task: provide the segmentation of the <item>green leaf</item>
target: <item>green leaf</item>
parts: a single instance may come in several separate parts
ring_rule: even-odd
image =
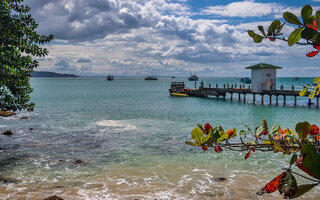
[[[314,30],[308,27],[306,27],[301,33],[301,37],[308,40],[312,39],[316,34],[317,32]]]
[[[258,137],[259,137],[264,130],[266,130],[262,127],[258,127],[256,130],[255,136]]]
[[[301,38],[301,32],[303,31],[303,27],[297,29],[291,33],[288,39],[288,45],[291,46],[294,44],[296,44]]]
[[[290,197],[294,195],[295,195],[298,190],[297,183],[295,178],[290,171],[287,171],[285,175],[280,178],[279,182],[278,189],[280,193],[281,194],[286,197]]]
[[[201,145],[203,142],[203,138],[204,134],[202,130],[198,127],[197,127],[193,129],[191,133],[191,138],[195,140],[197,144]]]
[[[315,83],[319,83],[320,81],[320,77],[316,77],[314,80]]]
[[[310,5],[306,5],[302,8],[301,13],[301,14],[304,24],[308,24],[308,22],[311,17],[313,11],[311,6]]]
[[[265,38],[263,36],[256,34],[251,30],[248,30],[248,33],[250,37],[252,37],[255,43],[259,43]]]
[[[201,124],[197,124],[197,125],[205,134],[205,131],[202,125]]]
[[[229,134],[224,133],[226,134],[223,134],[219,139],[218,137],[217,144],[218,144],[224,140],[227,140],[229,136],[227,135]]]
[[[294,164],[295,164],[295,163],[297,160],[297,154],[293,154],[290,161],[290,166]]]
[[[185,143],[191,146],[200,146],[200,144],[194,143],[190,141],[186,141]]]
[[[318,179],[320,179],[320,158],[315,148],[312,144],[304,144],[301,149],[300,152],[303,158],[302,165],[309,171]]]
[[[297,123],[295,129],[298,134],[299,138],[303,140],[305,139],[311,130],[311,125],[306,121],[304,122]]]
[[[203,140],[203,143],[206,143],[208,140],[209,139],[211,138],[211,135],[209,134],[207,135],[206,136]]]
[[[298,25],[302,25],[302,24],[298,18],[297,16],[292,13],[288,12],[284,12],[286,13],[283,13],[283,16],[285,20],[289,23]]]
[[[274,34],[276,30],[280,27],[281,23],[279,20],[274,20],[270,25],[268,29],[268,36],[271,36],[273,32]]]
[[[265,34],[264,27],[262,26],[258,26],[258,28],[262,34],[266,37],[266,32]]]
[[[304,184],[306,185],[302,185],[298,186],[298,190],[297,190],[296,194],[289,198],[292,199],[297,198],[304,194],[312,189],[319,184]]]
[[[307,87],[305,87],[299,92],[299,96],[305,96],[307,92]]]
[[[311,91],[309,95],[309,99],[310,99],[314,98],[315,94],[315,91]]]
[[[279,131],[281,127],[279,124],[274,124],[271,129],[271,132],[269,133],[273,134]]]
[[[279,26],[276,31],[276,36],[283,35],[283,33],[280,33],[286,23],[285,21],[284,23]]]
[[[249,36],[253,38],[255,37],[253,36],[257,35],[253,32],[255,31],[249,30],[247,31]]]
[[[239,134],[241,135],[245,135],[248,134],[248,131],[244,130],[240,130]]]

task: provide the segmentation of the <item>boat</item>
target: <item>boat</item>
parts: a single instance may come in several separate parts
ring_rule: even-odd
[[[171,82],[171,86],[169,90],[170,94],[176,96],[182,96],[179,94],[184,94],[188,95],[190,90],[186,88],[185,89],[185,85],[184,82]],[[181,95],[184,96],[186,95]]]
[[[147,80],[158,80],[158,78],[154,76],[148,76],[144,79]]]
[[[299,77],[293,77],[295,78],[292,80],[297,81],[299,80]]]
[[[114,77],[112,75],[108,75],[107,78],[108,81],[110,81],[114,80]]]
[[[198,81],[198,76],[197,78],[196,74],[190,74],[190,78],[189,76],[188,79],[190,81]]]
[[[171,93],[172,96],[183,97],[187,97],[190,95],[183,93],[176,93],[175,92]]]
[[[240,82],[245,82],[243,83],[250,84],[251,83],[251,79],[248,77],[242,77],[241,79],[240,77]]]
[[[251,79],[247,77],[246,79],[245,77],[243,82],[247,84],[251,84]]]
[[[173,78],[175,78],[175,76],[170,77]]]

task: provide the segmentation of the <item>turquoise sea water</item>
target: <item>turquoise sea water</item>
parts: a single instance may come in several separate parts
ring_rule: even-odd
[[[305,121],[319,125],[319,109],[307,106],[307,98],[299,98],[297,107],[293,107],[293,99],[288,98],[287,107],[281,106],[282,99],[279,100],[280,106],[261,105],[259,96],[256,103],[252,103],[252,96],[247,96],[247,103],[238,102],[235,94],[233,101],[213,98],[182,98],[169,96],[170,81],[185,81],[188,87],[194,87],[194,82],[186,81],[186,78],[162,79],[155,81],[146,81],[142,79],[125,79],[110,81],[103,79],[84,78],[62,79],[43,79],[39,78],[30,80],[33,88],[32,101],[37,104],[34,113],[19,113],[16,117],[0,118],[0,130],[12,129],[16,134],[11,137],[0,135],[0,181],[0,199],[39,199],[55,194],[68,199],[267,199],[281,198],[277,193],[267,195],[260,197],[254,194],[276,175],[281,173],[281,167],[287,167],[288,157],[282,159],[280,154],[255,152],[248,160],[244,160],[245,152],[239,153],[226,150],[219,154],[212,150],[204,152],[199,148],[187,146],[184,141],[190,140],[190,133],[197,123],[204,124],[209,121],[212,125],[221,125],[227,129],[231,128],[244,129],[244,124],[253,128],[260,125],[262,119],[266,119],[270,125],[278,123],[285,127],[294,129],[296,122]],[[213,87],[217,84],[240,84],[239,78],[203,78],[205,85],[209,84]],[[278,86],[301,86],[313,80],[301,77],[297,82],[290,78],[278,78]],[[319,193],[317,188],[304,197],[316,199]],[[218,177],[225,177],[227,181],[219,182]],[[268,105],[268,97],[264,100]]]

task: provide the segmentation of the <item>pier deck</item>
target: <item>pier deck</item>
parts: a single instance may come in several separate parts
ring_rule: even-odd
[[[299,97],[299,92],[301,91],[295,90],[294,86],[292,86],[291,90],[285,90],[283,86],[280,87],[280,90],[265,90],[261,92],[252,92],[250,88],[244,88],[243,84],[242,86],[241,84],[239,88],[237,88],[236,84],[234,88],[231,84],[231,86],[224,84],[224,88],[219,88],[217,84],[215,88],[208,87],[208,88],[201,86],[198,88],[190,89],[189,95],[191,96],[202,97],[214,96],[218,98],[220,97],[225,98],[228,92],[230,96],[231,101],[233,98],[233,94],[237,94],[238,96],[238,100],[241,101],[241,95],[242,97],[243,102],[246,102],[246,95],[252,95],[253,97],[253,102],[256,102],[256,95],[260,95],[261,97],[261,104],[264,104],[264,97],[265,95],[269,96],[269,102],[268,102],[271,106],[272,102],[272,96],[275,96],[276,100],[275,104],[278,105],[279,103],[279,96],[283,96],[283,105],[286,105],[286,96],[290,96],[294,97],[294,106],[298,105],[297,104],[297,97]],[[319,95],[317,95],[313,98],[316,99],[316,107],[319,107]],[[309,105],[313,104],[309,98],[309,102],[308,105]],[[309,93],[309,91],[305,97],[308,98]]]

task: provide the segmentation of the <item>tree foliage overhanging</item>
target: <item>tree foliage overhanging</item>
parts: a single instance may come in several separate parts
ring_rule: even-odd
[[[39,45],[47,43],[53,39],[53,35],[45,36],[47,35],[41,35],[37,33],[37,29],[38,25],[30,13],[30,7],[23,4],[23,0],[1,0],[0,7],[0,110],[10,110],[14,111],[19,110],[25,110],[32,111],[34,107],[34,104],[30,102],[30,94],[32,91],[30,84],[30,75],[39,64],[33,57],[43,57],[48,54],[48,50],[39,46]]]
[[[283,130],[279,124],[274,125],[269,129],[265,120],[263,120],[262,126],[251,129],[246,125],[247,130],[230,129],[226,131],[220,126],[213,127],[207,122],[204,127],[200,124],[192,130],[191,135],[192,140],[185,143],[192,146],[199,146],[205,151],[211,147],[218,153],[222,152],[224,147],[234,151],[248,151],[243,159],[248,159],[253,151],[272,151],[275,153],[281,152],[283,156],[292,154],[289,166],[276,177],[268,183],[256,194],[260,195],[277,191],[287,199],[292,199],[297,198],[309,191],[320,184],[320,134],[318,126],[312,125],[305,121],[297,123],[294,130],[287,128]],[[248,30],[248,34],[252,38],[254,42],[259,43],[264,39],[268,39],[272,42],[276,40],[286,41],[290,47],[295,44],[302,45],[312,45],[315,50],[305,55],[312,58],[320,52],[320,11],[316,11],[314,15],[311,5],[306,5],[301,10],[301,15],[300,19],[292,13],[288,12],[282,13],[286,22],[282,23],[278,20],[275,20],[271,23],[266,32],[263,26],[257,26],[262,35],[258,34],[251,30]],[[307,91],[310,87],[309,98],[311,99],[320,94],[320,77],[316,77],[314,81],[313,85],[308,85],[300,92],[300,96],[308,95]],[[284,37],[281,32],[286,23],[298,26],[288,37]],[[308,180],[308,184],[298,185],[294,175],[299,176]],[[294,165],[305,173],[300,174],[292,170],[292,166]],[[251,141],[247,141],[248,138],[255,138]],[[232,140],[229,139],[235,138],[238,133],[239,137]],[[245,137],[250,134],[252,137]]]

